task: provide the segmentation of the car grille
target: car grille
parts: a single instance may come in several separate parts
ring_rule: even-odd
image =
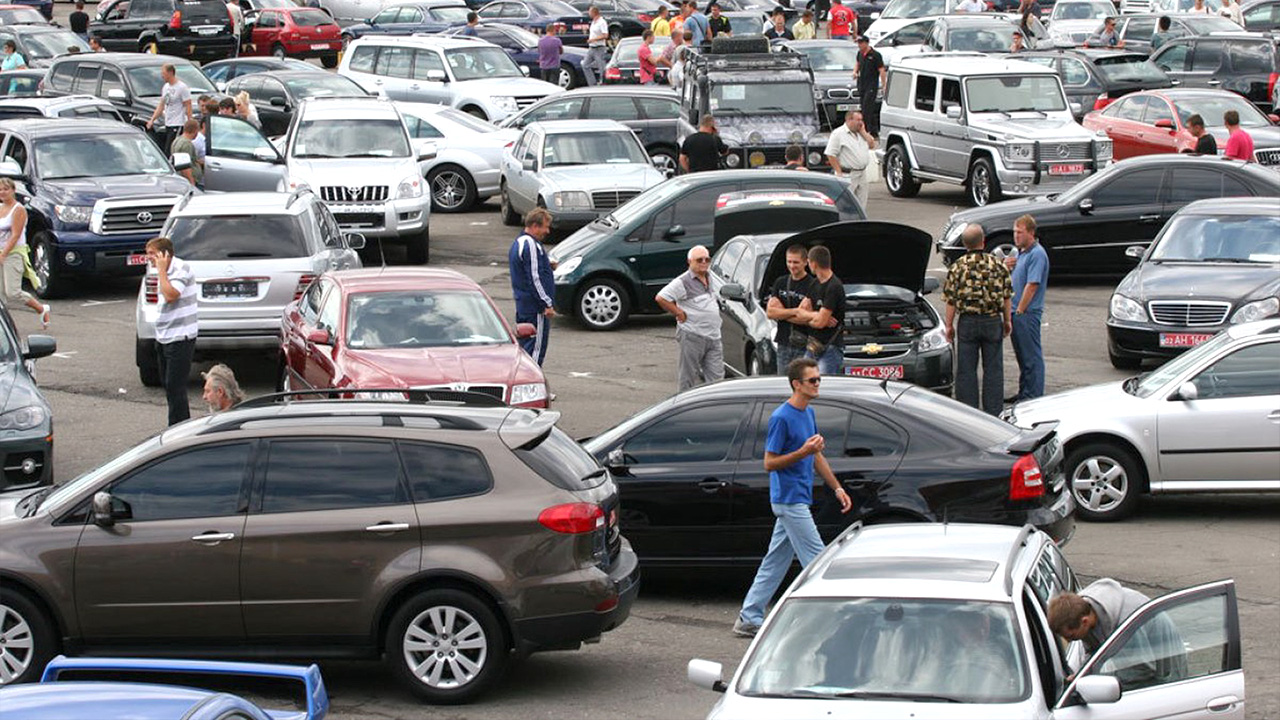
[[[334,218],[342,228],[375,228],[382,227],[385,219],[384,213],[379,212],[374,212],[370,213],[334,213]]]
[[[1255,158],[1259,164],[1275,166],[1280,165],[1280,148],[1267,148],[1269,149],[1255,150]]]
[[[133,202],[120,202],[113,199],[103,212],[99,226],[91,229],[100,234],[109,235],[149,232],[158,233],[164,224],[177,198],[167,198]]]
[[[543,96],[516,96],[514,99],[519,109],[522,110],[531,106],[543,99]]]
[[[833,88],[827,90],[826,97],[831,100],[846,100],[857,97],[853,90],[845,88]]]
[[[901,358],[909,354],[911,350],[911,344],[903,344],[881,345],[874,343],[859,344],[849,343],[844,346],[844,358],[863,361],[883,361]]]
[[[1155,323],[1164,325],[1187,326],[1209,326],[1222,324],[1226,319],[1231,306],[1228,302],[1213,302],[1153,301],[1148,303],[1149,312]]]
[[[1072,161],[1088,160],[1092,159],[1091,148],[1091,142],[1064,142],[1060,143],[1044,142],[1040,144],[1040,158],[1042,162],[1053,163]]]
[[[639,194],[639,190],[613,190],[609,191],[598,191],[592,193],[592,204],[594,209],[599,210],[613,209],[627,202]]]
[[[355,202],[385,202],[389,195],[389,186],[377,185],[369,185],[367,186],[321,186],[321,197],[323,201],[328,202],[346,203]]]
[[[501,401],[505,401],[506,386],[499,384],[471,384],[463,382],[461,383],[451,383],[421,386],[416,386],[412,389],[429,390],[448,390],[458,392],[466,391],[489,395]]]

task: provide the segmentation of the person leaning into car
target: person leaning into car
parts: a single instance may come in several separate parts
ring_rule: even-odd
[[[1124,587],[1112,578],[1100,578],[1077,593],[1063,592],[1051,598],[1047,610],[1047,618],[1051,631],[1069,642],[1082,640],[1086,653],[1082,665],[1128,617],[1148,602],[1149,598],[1141,592]]]
[[[785,374],[792,360],[803,357],[806,351],[808,314],[801,306],[808,307],[807,301],[811,293],[814,279],[807,271],[807,250],[803,245],[795,244],[786,249],[786,259],[787,275],[777,278],[772,286],[766,308],[767,317],[776,323],[775,339],[777,368],[779,374]]]
[[[542,367],[549,339],[550,319],[555,316],[553,301],[555,290],[553,272],[555,267],[542,244],[550,233],[552,218],[546,208],[534,208],[524,215],[524,230],[513,243],[509,251],[509,270],[516,306],[516,323],[531,323],[537,330],[533,337],[519,339],[520,346]]]
[[[695,386],[720,380],[724,377],[723,347],[721,337],[721,317],[719,312],[718,297],[723,281],[717,276],[709,272],[710,254],[705,246],[695,245],[687,254],[689,270],[674,279],[658,292],[656,299],[658,306],[677,318],[678,366],[678,392]]]
[[[945,328],[947,339],[956,345],[955,396],[957,400],[997,417],[1002,410],[1003,390],[1003,339],[1011,334],[1011,299],[1013,293],[1009,269],[998,259],[985,251],[985,236],[981,225],[968,224],[960,236],[967,252],[950,265],[942,290],[942,297],[945,304]],[[979,355],[982,361],[981,397],[979,396],[978,365]]]
[[[187,386],[198,328],[197,307],[197,287],[192,269],[189,264],[175,257],[173,243],[168,237],[157,237],[147,242],[145,250],[148,261],[157,271],[160,306],[155,322],[155,335],[159,365],[168,403],[168,424],[173,425],[189,419],[190,415]]]
[[[852,508],[852,500],[831,470],[823,454],[824,438],[818,432],[815,412],[809,405],[819,394],[821,374],[814,360],[802,358],[789,363],[786,371],[792,395],[770,415],[765,445],[764,466],[770,475],[770,499],[772,512],[776,519],[769,545],[733,627],[733,634],[744,637],[755,636],[763,622],[767,604],[776,592],[794,557],[806,567],[820,554],[824,546],[813,518],[811,508],[815,471],[833,491],[843,514]]]

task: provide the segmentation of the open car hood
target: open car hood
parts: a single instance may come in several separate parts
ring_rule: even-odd
[[[844,221],[816,227],[788,237],[777,244],[771,254],[763,276],[764,287],[770,287],[775,279],[787,273],[785,261],[786,249],[797,243],[809,247],[824,245],[831,251],[834,274],[845,284],[879,284],[900,287],[917,294],[921,291],[928,263],[932,240],[929,233],[903,224],[875,221]]]

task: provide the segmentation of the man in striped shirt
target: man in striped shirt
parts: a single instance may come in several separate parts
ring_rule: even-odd
[[[148,261],[157,270],[160,309],[155,324],[155,332],[160,370],[167,397],[169,426],[190,419],[187,387],[197,333],[197,287],[192,269],[188,264],[174,256],[174,247],[170,238],[158,237],[149,241],[146,246]]]

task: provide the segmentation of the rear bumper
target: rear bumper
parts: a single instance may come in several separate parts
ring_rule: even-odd
[[[236,41],[234,36],[230,34],[225,35],[203,36],[159,37],[156,41],[160,54],[167,54],[194,60],[212,60],[228,58],[234,54],[236,47]]]
[[[342,50],[342,42],[340,38],[317,40],[311,42],[291,42],[283,44],[286,52],[289,56],[303,58],[321,57],[335,54]],[[270,48],[264,49],[269,52]]]
[[[515,624],[518,651],[525,653],[550,650],[576,649],[584,642],[596,642],[602,634],[618,627],[629,617],[630,610],[639,591],[640,575],[638,560],[629,543],[624,540],[622,550],[608,575],[609,591],[598,599],[598,606],[605,609],[519,619]]]

